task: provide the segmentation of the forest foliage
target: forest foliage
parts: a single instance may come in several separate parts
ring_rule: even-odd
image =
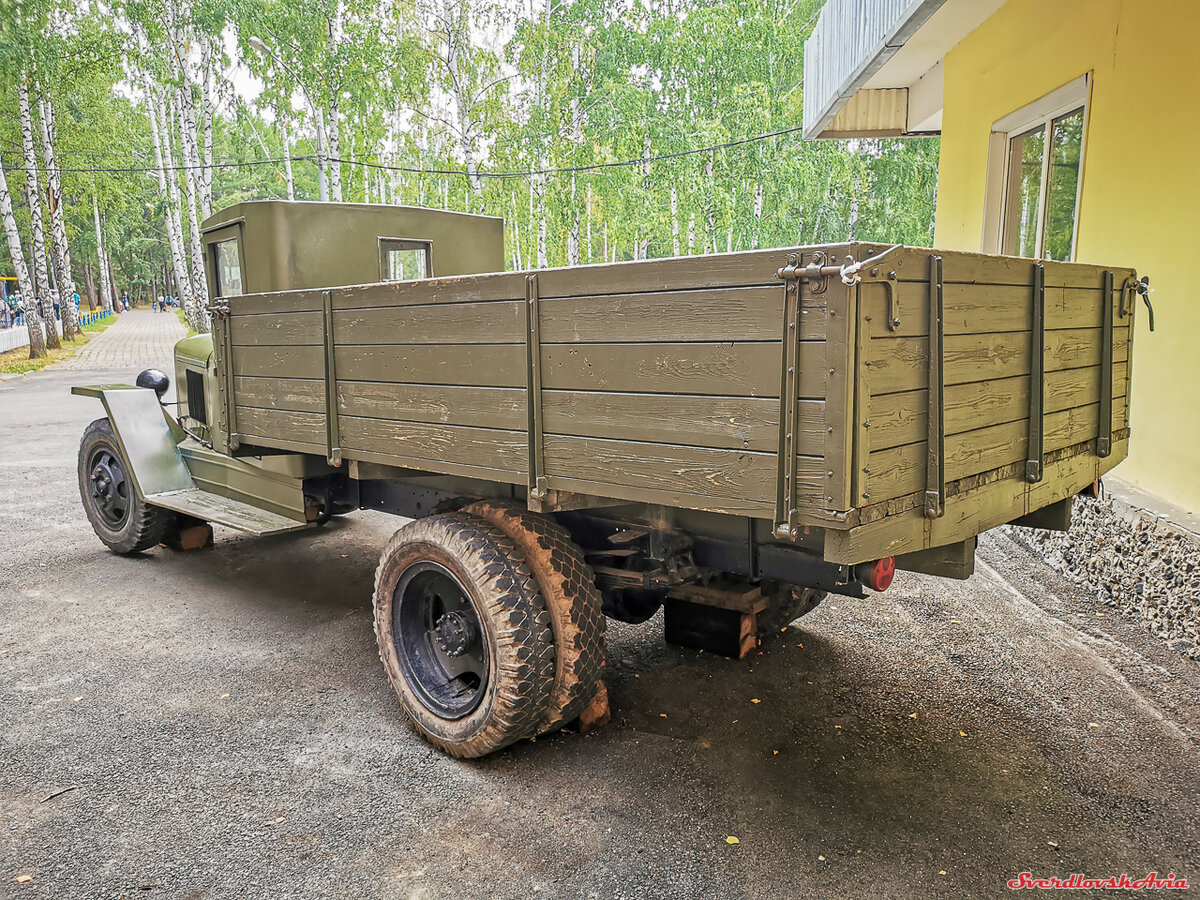
[[[196,226],[212,211],[246,199],[282,198],[421,205],[502,216],[506,221],[506,260],[509,268],[530,268],[857,239],[925,244],[931,240],[936,188],[937,140],[802,141],[803,49],[821,0],[107,0],[0,0],[0,149],[24,260],[33,258],[35,218],[42,221],[44,253],[53,255],[52,214],[60,206],[70,258],[66,276],[48,263],[47,277],[109,291],[169,290],[189,301],[189,319],[205,324]],[[30,96],[33,137],[50,118],[49,141],[22,139],[21,89]],[[38,169],[39,196],[30,196],[28,167]],[[0,270],[11,275],[16,258],[5,251]]]

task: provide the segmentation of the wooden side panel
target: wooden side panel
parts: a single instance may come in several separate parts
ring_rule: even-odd
[[[943,352],[940,363],[945,399],[943,412],[945,475],[949,487],[960,480],[1012,467],[1022,479],[1028,455],[1035,262],[968,254],[943,254]],[[861,285],[860,328],[870,328],[871,340],[860,343],[857,469],[857,503],[865,507],[917,496],[926,489],[930,285],[927,278],[929,251],[902,249]],[[1100,428],[1104,303],[1118,300],[1104,295],[1104,268],[1047,262],[1044,267],[1042,410],[1043,453],[1048,455],[1094,441]],[[1130,317],[1115,317],[1112,338],[1113,432],[1127,429]],[[893,299],[882,280],[887,271],[898,273]],[[1113,270],[1118,288],[1130,270]],[[901,321],[894,327],[887,327],[890,308]]]

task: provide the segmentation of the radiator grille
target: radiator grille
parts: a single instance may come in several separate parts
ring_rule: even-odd
[[[201,373],[189,369],[185,370],[186,380],[188,415],[193,419],[203,424],[207,424],[204,377]]]

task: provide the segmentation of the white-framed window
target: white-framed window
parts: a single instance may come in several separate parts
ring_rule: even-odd
[[[982,249],[986,252],[1053,260],[1074,260],[1086,136],[1089,78],[1086,74],[994,123],[989,148],[987,197]]]
[[[432,246],[429,241],[380,237],[379,242],[381,271],[380,276],[382,281],[396,281],[422,279],[432,276],[431,255]]]

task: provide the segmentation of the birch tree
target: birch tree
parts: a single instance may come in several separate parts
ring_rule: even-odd
[[[30,359],[36,359],[46,355],[46,346],[41,323],[34,298],[34,289],[24,258],[21,239],[17,224],[4,166],[0,155],[0,211],[12,266],[17,278],[26,323],[30,339]]]
[[[51,221],[51,239],[56,283],[63,301],[62,309],[63,337],[71,341],[82,332],[73,298],[77,288],[72,269],[63,200],[62,177],[56,162],[54,147],[55,134],[53,104],[48,94],[39,90],[39,113],[43,167],[46,174],[46,199]]]
[[[57,350],[60,346],[48,271],[44,235],[43,217],[38,180],[39,166],[35,147],[29,95],[29,79],[23,75],[19,80],[18,89],[22,145],[27,184],[27,194],[31,223],[32,265],[36,298],[42,305],[47,330],[46,340],[48,348]]]

